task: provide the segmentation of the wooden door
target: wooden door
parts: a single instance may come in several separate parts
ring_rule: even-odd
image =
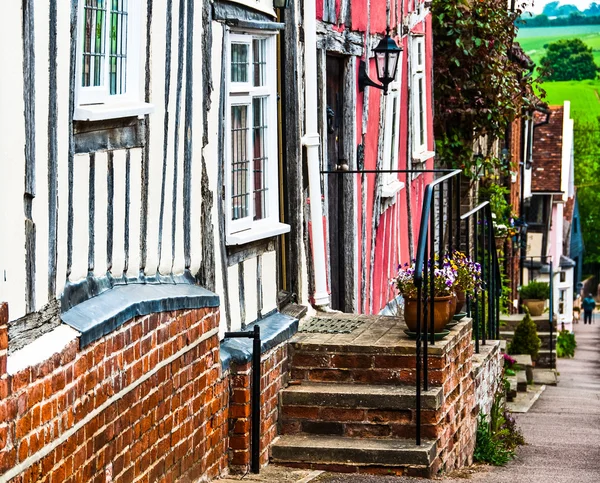
[[[347,284],[344,257],[345,248],[344,239],[344,176],[351,176],[342,174],[329,174],[327,178],[328,210],[328,220],[330,275],[331,308],[344,311],[346,309],[345,292]],[[327,55],[326,61],[326,108],[327,151],[326,166],[328,170],[335,170],[338,165],[348,163],[343,158],[343,134],[344,130],[343,121],[343,86],[344,58]]]

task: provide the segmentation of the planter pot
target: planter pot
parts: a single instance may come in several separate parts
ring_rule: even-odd
[[[454,295],[442,297],[434,297],[434,332],[439,332],[443,331],[447,323],[451,320],[454,313],[452,307],[454,299]],[[416,332],[417,328],[417,298],[405,298],[404,315],[405,322],[410,331]],[[424,304],[422,304],[421,311],[422,318],[424,311]],[[420,327],[424,332],[424,326]]]
[[[522,304],[528,308],[531,316],[539,316],[543,314],[545,307],[545,300],[531,299],[525,299]]]
[[[456,307],[455,311],[453,315],[455,315],[462,312],[462,310],[466,302],[466,293],[461,289],[456,289],[455,291],[457,299]]]

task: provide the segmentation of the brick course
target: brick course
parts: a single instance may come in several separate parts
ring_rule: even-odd
[[[0,476],[12,469],[13,482],[52,481],[68,482],[91,481],[113,481],[190,481],[203,476],[213,478],[221,474],[227,464],[229,388],[220,373],[218,329],[219,313],[214,309],[200,309],[155,314],[134,318],[111,334],[80,350],[77,341],[73,341],[61,352],[40,364],[25,369],[14,375],[0,374],[0,380],[6,381],[6,392],[0,403]],[[0,357],[6,359],[4,339],[8,317],[7,308],[3,303],[0,313]]]

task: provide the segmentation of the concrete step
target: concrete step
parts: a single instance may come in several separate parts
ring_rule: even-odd
[[[538,356],[536,360],[536,368],[556,368],[556,356],[555,345],[553,345],[552,356],[551,358],[549,349],[540,349]]]
[[[506,376],[506,378],[508,382],[509,387],[507,389],[507,400],[509,401],[513,401],[516,396],[517,392],[517,377],[516,375],[514,376]]]
[[[533,380],[534,384],[541,385],[549,385],[556,386],[558,382],[557,371],[554,369],[534,368],[533,371]]]
[[[414,387],[396,386],[312,383],[305,382],[300,385],[290,386],[281,392],[280,434],[311,434],[344,436],[354,438],[372,437],[383,438],[407,438],[414,437],[416,430],[416,396]],[[422,434],[436,436],[435,426],[443,417],[441,409],[443,398],[443,388],[437,387],[422,393]]]
[[[436,453],[436,443],[431,441],[422,441],[421,445],[417,446],[414,440],[388,440],[361,438],[356,439],[337,436],[287,435],[279,438],[273,445],[271,449],[271,462],[288,466],[344,472],[369,472],[370,469],[379,472],[383,469],[388,468],[390,474],[402,474],[413,476],[431,477],[434,472],[432,466]]]
[[[526,392],[527,390],[527,380],[525,371],[519,371],[516,373],[517,383],[517,391],[520,392]]]

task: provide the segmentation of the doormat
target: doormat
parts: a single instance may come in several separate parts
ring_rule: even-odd
[[[355,319],[321,318],[323,317],[316,318],[312,317],[300,327],[299,332],[316,333],[327,333],[336,334],[350,333],[362,325],[363,321]]]

